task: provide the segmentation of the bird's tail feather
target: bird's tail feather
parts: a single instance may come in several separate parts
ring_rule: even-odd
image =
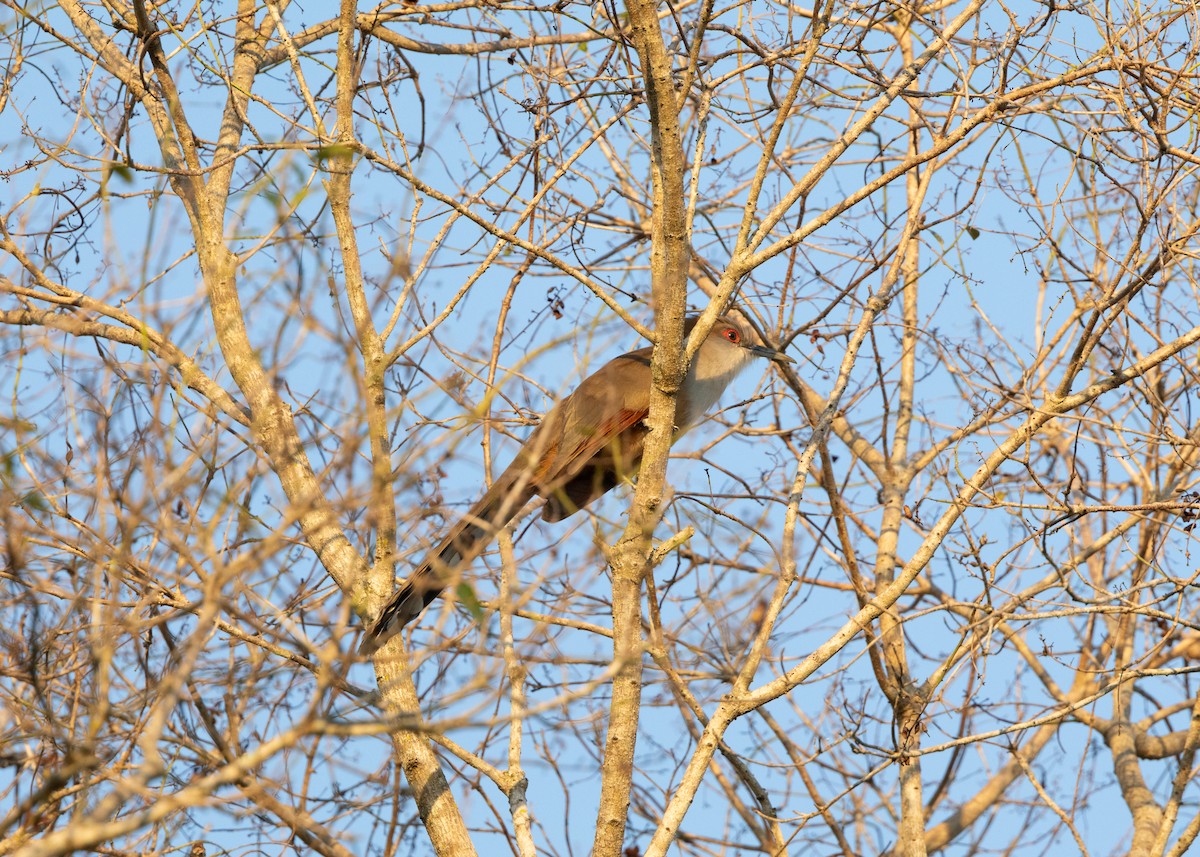
[[[438,597],[446,586],[454,582],[459,570],[482,552],[494,537],[496,532],[513,518],[535,493],[524,467],[510,466],[458,522],[438,545],[393,594],[375,621],[367,630],[359,650],[359,655],[368,656],[383,645]]]

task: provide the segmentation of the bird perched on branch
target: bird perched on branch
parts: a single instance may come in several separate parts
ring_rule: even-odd
[[[549,522],[560,522],[638,472],[646,435],[652,379],[650,346],[620,355],[583,380],[577,389],[553,406],[504,471],[396,591],[366,633],[359,654],[371,654],[425,609],[492,540],[535,494],[546,499],[541,518]],[[675,440],[701,420],[737,375],[756,357],[793,362],[785,353],[755,343],[750,333],[739,323],[725,316],[719,319],[695,355],[677,395]],[[685,337],[695,327],[698,317],[685,319]]]

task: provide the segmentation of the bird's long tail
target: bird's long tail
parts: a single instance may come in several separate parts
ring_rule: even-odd
[[[509,522],[524,506],[535,492],[524,467],[510,466],[492,485],[489,489],[453,527],[442,541],[408,577],[387,603],[376,620],[367,630],[359,650],[360,655],[369,656],[420,614],[448,585],[454,582],[460,569],[485,550],[499,529]]]

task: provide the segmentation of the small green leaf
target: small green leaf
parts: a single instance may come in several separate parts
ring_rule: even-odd
[[[114,175],[121,179],[128,184],[132,184],[134,179],[134,174],[132,169],[125,164],[117,162],[110,162],[107,166],[110,175]]]
[[[25,507],[35,511],[46,511],[48,507],[42,495],[38,492],[29,492],[21,498],[20,504]]]
[[[334,143],[319,147],[316,151],[316,157],[319,162],[329,159],[351,155],[353,152],[353,147],[343,143]]]
[[[484,610],[482,604],[476,595],[473,588],[469,583],[463,582],[456,587],[455,592],[458,599],[468,611],[477,623],[482,624],[484,617]]]

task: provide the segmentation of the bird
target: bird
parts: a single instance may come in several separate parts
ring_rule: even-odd
[[[546,499],[540,517],[550,524],[565,519],[637,473],[648,428],[646,424],[651,393],[651,360],[653,347],[644,347],[618,356],[584,379],[574,391],[554,405],[527,439],[510,464],[397,589],[364,635],[359,655],[369,656],[420,614],[458,574],[461,568],[477,557],[535,494]],[[795,362],[783,352],[756,343],[744,325],[724,315],[718,319],[694,357],[677,395],[674,441],[706,415],[736,376],[755,358]],[[685,318],[685,338],[700,318]]]

